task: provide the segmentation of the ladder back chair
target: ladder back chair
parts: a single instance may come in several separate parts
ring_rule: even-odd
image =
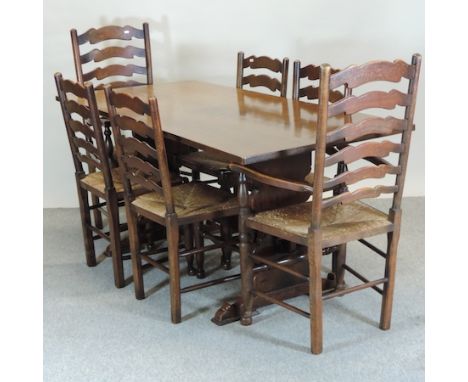
[[[117,26],[111,25],[98,28],[92,28],[81,34],[75,29],[70,30],[74,62],[77,81],[81,83],[91,82],[97,90],[102,89],[106,83],[110,83],[112,87],[122,87],[153,84],[152,60],[149,28],[148,23],[143,23],[141,30],[131,26]],[[109,120],[103,119],[105,141],[108,155],[112,163],[116,165]],[[94,209],[93,213],[98,227],[102,227],[102,218],[99,209]],[[98,204],[99,200],[92,196],[93,204]]]
[[[320,71],[319,110],[317,126],[313,184],[295,182],[269,177],[243,166],[232,164],[231,169],[240,172],[240,243],[243,305],[241,324],[248,325],[252,324],[252,302],[255,295],[309,318],[311,330],[311,351],[315,354],[322,353],[322,301],[370,287],[382,295],[380,327],[384,331],[390,328],[397,252],[402,214],[401,205],[409,151],[421,61],[420,55],[415,54],[410,65],[399,59],[393,62],[375,61],[358,66],[354,65],[332,75],[329,65],[323,65]],[[385,259],[384,277],[371,281],[346,264],[346,259],[341,258],[337,276],[337,288],[322,290],[321,267],[322,253],[328,248],[340,246],[356,239]],[[253,267],[255,262],[268,265],[308,281],[310,313],[252,288]],[[309,272],[305,275],[253,254],[249,237],[250,230],[258,230],[306,246]],[[262,212],[253,215],[249,213],[246,176],[263,183],[291,190],[311,192],[313,201],[278,209]],[[357,96],[349,95],[329,105],[330,92],[345,84],[352,90],[374,81],[399,82],[408,79],[408,90],[404,93],[395,89],[389,91],[369,91]],[[348,123],[333,131],[327,131],[328,118],[346,113],[350,115],[371,108],[395,110],[386,117],[371,117]],[[362,199],[375,198],[382,194],[393,194],[392,205],[388,212],[382,212],[361,201]],[[344,172],[331,179],[324,179],[324,169],[341,161],[358,167]],[[387,249],[383,252],[365,239],[379,234],[387,234]],[[341,282],[346,270],[364,283],[348,288]],[[391,185],[382,184],[372,187],[358,187],[362,180],[387,178]],[[336,195],[327,196],[327,192],[339,184],[356,187],[354,191],[348,190]],[[403,107],[404,115],[401,119],[394,116],[397,106]],[[330,145],[337,147],[337,152],[327,156],[326,148]],[[384,138],[391,135],[399,139],[399,144]],[[397,156],[396,163],[386,159],[392,153]]]
[[[231,194],[199,182],[184,183],[175,186],[171,184],[164,139],[157,102],[155,98],[150,98],[148,104],[138,98],[134,98],[106,87],[105,89],[110,119],[116,144],[116,149],[124,184],[128,226],[129,230],[135,293],[137,299],[145,299],[142,268],[142,260],[154,267],[169,274],[170,286],[171,316],[172,323],[179,323],[181,319],[181,294],[238,278],[240,275],[230,276],[182,288],[180,286],[180,271],[179,258],[196,256],[197,262],[204,259],[200,255],[207,251],[230,245],[229,240],[223,240],[204,231],[204,222],[223,219],[238,215],[238,201]],[[168,248],[160,248],[155,251],[146,250],[140,245],[136,222],[139,215],[166,228]],[[149,192],[139,196],[135,195],[132,183],[137,184]],[[187,227],[193,227],[195,249],[193,249]],[[185,247],[180,248],[179,227],[184,231],[183,243]],[[204,238],[210,239],[214,244],[204,246]],[[149,138],[154,140],[155,145],[151,146],[146,142]],[[167,251],[167,257],[154,258]]]
[[[84,85],[70,80],[63,79],[62,73],[55,73],[55,80],[65,126],[75,168],[75,173],[81,217],[87,265],[91,267],[96,266],[95,240],[102,238],[110,242],[113,266],[115,286],[119,288],[125,286],[120,237],[121,225],[119,221],[118,205],[123,203],[123,185],[120,181],[120,175],[117,168],[112,168],[106,152],[102,127],[98,112],[94,90],[91,84]],[[92,221],[90,212],[102,207],[106,207],[108,216],[109,232],[103,232],[102,221],[98,224],[96,220]],[[98,203],[89,204],[88,192],[92,195]],[[99,203],[99,198],[105,201]]]
[[[318,101],[319,95],[319,86],[314,86],[314,81],[319,81],[321,67],[312,64],[302,67],[300,60],[295,60],[293,68],[293,83],[292,98],[295,100],[305,99],[309,101],[314,100]],[[338,101],[344,97],[346,91],[348,90],[346,86],[344,86],[345,92],[338,90],[330,91],[329,102],[333,103]],[[306,79],[309,81],[309,84],[301,88],[301,81]],[[338,73],[339,69],[330,68],[332,74]]]
[[[236,88],[243,89],[245,85],[247,85],[252,88],[259,87],[265,87],[274,93],[279,91],[281,97],[286,97],[287,89],[288,77],[289,59],[285,57],[282,61],[265,56],[258,56],[252,55],[245,58],[244,56],[244,52],[238,52],[237,69],[237,75]],[[244,70],[246,69],[250,69],[254,71],[262,70],[267,70],[274,73],[278,73],[281,75],[281,79],[275,78],[265,74],[251,74],[245,75]]]
[[[141,30],[130,26],[105,26],[97,29],[93,28],[79,35],[76,29],[70,30],[77,81],[81,83],[91,81],[97,90],[103,89],[106,82],[113,87],[120,87],[133,86],[153,83],[152,62],[149,30],[148,23],[143,23]],[[85,45],[92,49],[83,53],[82,50]],[[91,64],[96,64],[88,71],[83,71]],[[108,82],[116,77],[126,79]],[[104,67],[94,67],[100,63],[104,63]],[[132,41],[132,45],[128,45],[128,41]],[[108,41],[113,41],[110,47]],[[143,61],[143,63],[138,62],[138,58]]]

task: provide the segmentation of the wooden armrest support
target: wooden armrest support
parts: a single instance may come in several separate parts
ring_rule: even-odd
[[[244,173],[247,177],[251,179],[267,185],[275,187],[292,191],[301,192],[313,192],[313,187],[305,182],[301,182],[288,180],[267,175],[244,166],[236,164],[230,164],[229,167],[232,171],[240,173]]]

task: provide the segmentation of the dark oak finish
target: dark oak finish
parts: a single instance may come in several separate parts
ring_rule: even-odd
[[[237,69],[237,74],[236,87],[240,89],[247,85],[253,88],[256,87],[263,87],[268,89],[272,92],[278,91],[281,97],[286,97],[287,90],[288,76],[289,59],[285,57],[282,61],[265,56],[258,56],[252,55],[244,58],[244,52],[238,52]],[[263,74],[250,74],[246,75],[244,72],[247,68],[254,71],[257,69],[265,69],[280,74],[280,79]]]
[[[328,65],[323,65],[320,70],[319,98],[313,172],[310,176],[312,187],[312,201],[255,214],[250,211],[245,177],[279,188],[299,191],[310,190],[310,186],[300,182],[293,182],[261,174],[243,166],[232,164],[231,169],[240,173],[240,246],[242,273],[242,324],[249,325],[252,321],[252,308],[254,297],[260,297],[310,318],[312,354],[322,353],[322,301],[331,298],[371,287],[383,296],[380,326],[383,330],[389,329],[390,325],[395,275],[396,256],[401,222],[401,203],[412,129],[421,61],[421,57],[415,54],[410,65],[400,60],[392,62],[377,61],[350,67],[334,74]],[[295,275],[309,280],[310,313],[304,312],[277,298],[255,289],[253,282],[254,262],[271,266],[270,261],[252,253],[251,230],[259,231],[307,246],[309,271],[307,275]],[[326,248],[337,246],[339,253],[348,241],[358,240],[385,258],[385,276],[372,282],[347,265],[345,256],[335,256],[336,283],[335,290],[324,291],[320,274],[322,254]],[[347,92],[344,97],[330,104],[330,92],[340,86],[346,85],[350,90],[372,81],[384,81],[399,82],[403,77],[409,80],[407,94],[395,90],[388,93],[372,91],[356,97]],[[396,106],[404,106],[404,118],[389,117],[385,118],[370,117],[365,120],[353,121],[354,113],[370,108],[390,109],[396,111]],[[360,199],[377,197],[382,193],[393,193],[392,205],[388,213],[381,212],[361,202]],[[378,185],[374,187],[361,187],[351,191],[348,187],[366,179],[380,179],[388,176],[395,176],[393,185]],[[353,170],[347,168],[332,179],[324,178],[324,169],[337,163],[353,164],[358,168]],[[386,232],[388,239],[388,247],[385,253],[363,239]],[[329,125],[330,119],[345,112],[349,120],[343,127],[330,132]],[[343,282],[343,275],[346,270],[361,280],[363,284],[346,288]],[[372,138],[399,134],[400,144],[383,140],[367,142]],[[323,194],[332,189],[338,184],[345,185],[341,192],[329,196]],[[385,159],[391,153],[396,153],[397,163],[393,165]],[[291,274],[295,273],[281,265],[274,266]],[[363,165],[361,159],[370,162],[371,166]],[[383,284],[383,290],[379,288],[378,284]]]
[[[294,61],[293,76],[293,85],[292,98],[296,100],[303,98],[309,101],[314,100],[318,102],[319,96],[319,88],[318,83],[320,76],[320,67],[312,64],[302,67],[300,60]],[[329,93],[329,102],[335,102],[343,98],[346,91],[346,86],[344,86],[344,91],[334,90]],[[301,88],[301,80],[303,80],[307,79],[311,83]],[[331,74],[338,73],[340,69],[335,69],[331,68]],[[316,87],[313,83],[317,83]]]
[[[79,83],[64,79],[60,73],[55,73],[55,80],[59,99],[75,168],[75,175],[78,193],[87,264],[92,267],[96,265],[96,258],[94,241],[100,237],[110,241],[110,246],[113,264],[115,286],[121,289],[125,284],[120,240],[119,201],[123,201],[123,188],[120,182],[118,172],[112,168],[107,154],[101,122],[98,111],[94,90],[91,84],[83,85]],[[108,234],[102,230],[102,221],[95,214],[94,224],[91,218],[91,211],[95,211],[99,207],[107,207],[109,230]],[[93,204],[89,203],[89,192],[93,198]],[[101,198],[104,202],[100,203]]]
[[[292,125],[284,123],[284,115],[278,118],[278,113],[244,113],[239,106],[239,95],[248,91],[230,87],[190,81],[191,82],[164,83],[157,86],[151,85],[116,89],[116,93],[123,93],[146,100],[153,95],[157,98],[161,111],[161,122],[166,137],[175,142],[181,142],[192,147],[212,153],[226,162],[249,164],[264,162],[297,154],[309,153],[315,149],[318,105],[309,103],[284,99],[287,105],[284,112],[291,115],[294,104],[300,105],[303,110],[307,111],[307,117]],[[278,97],[254,92],[248,92],[249,99],[260,109],[264,105],[276,104]],[[329,118],[328,127],[330,132],[345,125],[345,114]],[[97,90],[96,95],[99,109],[103,114],[108,113],[104,93]],[[352,115],[352,123],[360,122],[370,116],[361,113]]]
[[[199,278],[203,277],[203,255],[206,251],[225,247],[227,243],[210,235],[205,236],[215,244],[204,245],[204,234],[202,223],[212,220],[221,220],[237,215],[239,210],[237,200],[228,193],[199,182],[184,183],[177,185],[172,185],[157,99],[152,96],[145,100],[116,92],[109,85],[105,89],[110,119],[116,144],[117,154],[124,184],[126,207],[132,257],[134,283],[136,299],[141,299],[145,297],[142,268],[142,260],[168,273],[170,284],[171,316],[172,323],[179,323],[181,319],[181,293],[188,292],[238,278],[239,275],[226,277],[184,288],[180,287],[180,276],[179,261],[181,256],[189,259],[189,264],[193,264],[193,255],[196,259]],[[155,259],[150,256],[156,254],[142,248],[139,242],[137,220],[141,216],[165,227],[167,236],[169,266],[162,265],[165,259]],[[141,195],[136,195],[132,184],[136,184],[148,192]],[[180,227],[184,233],[183,241],[180,237]],[[154,142],[154,146],[147,144],[149,138]],[[180,250],[181,243],[185,244],[185,249]],[[230,245],[230,237],[226,242]]]

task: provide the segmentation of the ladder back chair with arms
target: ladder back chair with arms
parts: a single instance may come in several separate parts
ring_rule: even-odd
[[[119,221],[119,202],[123,203],[123,186],[117,169],[112,167],[106,152],[102,127],[98,112],[94,90],[91,84],[83,85],[73,81],[63,79],[61,73],[56,73],[55,78],[57,90],[74,163],[85,248],[87,265],[91,267],[96,265],[96,258],[94,240],[102,238],[110,241],[115,285],[119,288],[125,286],[122,259],[120,236],[121,225]],[[106,206],[108,217],[109,233],[102,231],[102,220],[99,224],[91,219],[91,211]],[[92,195],[97,202],[90,205],[88,193]],[[99,203],[99,198],[105,201]]]
[[[311,64],[305,66],[301,66],[301,60],[295,60],[293,70],[293,85],[292,96],[293,100],[318,103],[319,97],[319,84],[321,67],[317,65]],[[346,256],[346,243],[332,251],[332,274],[336,275],[337,271],[336,267],[342,262],[342,258]],[[340,89],[335,89],[329,92],[329,97],[328,102],[333,103],[351,95],[352,89],[348,88],[345,83]],[[295,102],[293,105],[294,119],[299,120],[302,118],[301,113],[302,108],[300,103]],[[343,161],[339,161],[336,167],[336,176],[348,170],[346,165]],[[346,184],[338,184],[333,191],[336,194],[346,191]],[[338,147],[327,146],[327,154],[332,154],[338,151]],[[305,181],[311,184],[313,183],[313,172],[305,177]],[[338,73],[341,70],[334,68],[330,68],[330,74]],[[349,116],[345,116],[345,122],[350,122]],[[339,281],[343,283],[344,279]],[[303,86],[301,88],[301,81]]]
[[[141,30],[130,26],[105,26],[98,28],[92,28],[81,34],[75,29],[70,30],[74,62],[77,81],[81,83],[91,82],[97,90],[103,89],[105,84],[109,83],[114,87],[134,86],[153,83],[152,62],[149,28],[147,23],[143,23]],[[108,154],[113,164],[117,164],[114,155],[109,120],[103,120],[105,141]],[[95,209],[93,213],[98,227],[102,227],[102,218],[99,209]],[[98,200],[93,195],[93,204],[99,204]]]
[[[179,323],[181,319],[181,293],[187,292],[238,278],[239,274],[194,285],[181,289],[179,262],[181,257],[195,256],[198,262],[198,256],[206,251],[223,247],[225,243],[209,234],[205,236],[215,244],[205,246],[203,240],[197,240],[203,232],[203,221],[218,220],[238,215],[238,203],[236,198],[229,193],[199,182],[184,183],[174,186],[171,183],[162,128],[156,98],[150,98],[148,103],[121,93],[114,92],[109,86],[105,88],[110,119],[116,144],[117,155],[121,168],[124,185],[136,299],[145,298],[142,269],[142,259],[152,266],[169,274],[171,309],[171,318],[173,323]],[[167,258],[157,259],[153,256],[165,252],[166,248],[153,253],[144,250],[139,243],[136,221],[138,216],[142,216],[161,225],[166,227],[168,248],[168,267],[164,264]],[[186,229],[191,224],[194,228],[195,250],[191,246],[190,241],[185,237]],[[140,196],[135,195],[132,182],[145,189],[149,192]],[[180,250],[179,228],[183,228],[185,249]],[[147,138],[152,138],[155,143],[154,147],[147,144]]]
[[[252,296],[258,296],[310,318],[312,354],[322,353],[322,301],[370,287],[382,295],[380,328],[386,330],[390,328],[396,265],[396,260],[402,214],[401,205],[412,130],[421,60],[419,55],[415,54],[410,65],[399,59],[393,62],[375,61],[358,66],[354,65],[332,75],[329,65],[322,65],[320,73],[319,108],[315,154],[313,184],[286,181],[269,177],[240,165],[231,165],[232,169],[240,172],[240,227],[243,307],[241,323],[248,326],[252,321]],[[347,265],[345,259],[339,264],[337,279],[342,279],[346,270],[364,283],[359,285],[322,291],[321,267],[322,251],[355,240],[359,241],[385,258],[385,269],[383,278],[371,281]],[[269,265],[309,281],[309,313],[294,306],[252,288],[252,268],[255,261]],[[308,254],[309,273],[304,275],[252,254],[248,230],[259,230],[307,246]],[[248,197],[245,181],[246,176],[258,181],[293,190],[312,192],[312,201],[279,209],[262,212],[255,215],[249,214]],[[408,79],[408,91],[404,93],[395,89],[389,91],[368,91],[358,96],[349,95],[329,105],[329,93],[345,83],[351,90],[374,81],[401,82]],[[386,117],[371,117],[347,123],[334,131],[327,131],[328,119],[343,113],[352,115],[363,110],[374,108],[392,110]],[[369,198],[376,198],[382,194],[393,194],[389,211],[383,213],[360,200]],[[358,168],[344,172],[331,179],[324,179],[324,169],[341,161]],[[383,252],[365,239],[379,234],[387,234],[387,249]],[[327,196],[327,192],[341,183],[358,189],[345,191],[336,195]],[[371,179],[381,184],[373,187],[359,187],[359,182]],[[338,147],[338,151],[330,155],[326,153],[327,144]],[[404,109],[404,116],[399,118],[395,116],[397,105]],[[390,162],[389,154],[397,156],[396,163]],[[387,185],[382,182],[381,178],[388,179]],[[383,137],[393,136],[391,140]]]

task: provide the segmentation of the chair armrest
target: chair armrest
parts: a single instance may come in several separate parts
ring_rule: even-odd
[[[293,181],[275,177],[259,172],[247,167],[240,165],[230,163],[229,168],[233,171],[239,173],[244,173],[247,177],[260,183],[275,187],[292,191],[301,192],[306,192],[313,193],[313,187],[305,182]]]

